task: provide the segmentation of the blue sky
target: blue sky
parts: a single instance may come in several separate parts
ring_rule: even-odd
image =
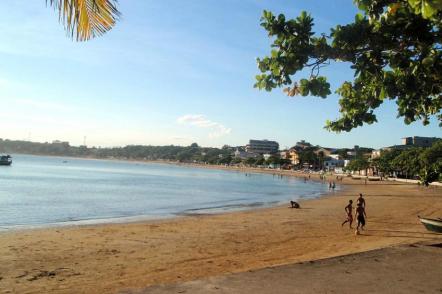
[[[349,133],[334,134],[323,129],[326,119],[338,118],[338,96],[332,95],[325,100],[314,97],[286,97],[279,88],[270,93],[253,89],[254,77],[258,72],[256,58],[268,54],[270,42],[264,30],[259,26],[261,13],[265,9],[295,17],[303,10],[309,11],[315,19],[315,32],[328,32],[331,26],[351,22],[356,12],[351,0],[322,1],[316,0],[280,1],[262,0],[195,0],[183,1],[119,0],[119,8],[123,16],[114,29],[102,37],[83,43],[74,42],[68,38],[53,9],[45,6],[45,0],[2,0],[0,5],[0,98],[3,108],[0,118],[0,138],[27,139],[38,141],[66,140],[75,145],[82,144],[85,135],[89,146],[117,146],[129,144],[173,145],[187,145],[195,141],[204,146],[243,145],[251,138],[277,140],[282,147],[291,146],[302,139],[327,147],[350,147],[354,145],[377,147],[399,144],[401,137],[417,135],[426,136],[441,136],[442,132],[433,119],[431,126],[423,127],[420,122],[405,126],[401,118],[397,119],[395,103],[387,103],[377,112],[380,123],[356,129]],[[335,64],[324,70],[334,89],[344,81],[353,78],[347,64]]]

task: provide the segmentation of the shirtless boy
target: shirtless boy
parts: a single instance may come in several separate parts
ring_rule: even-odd
[[[352,205],[353,201],[351,200],[349,200],[349,204],[345,207],[345,211],[347,215],[347,219],[343,222],[341,226],[342,226],[346,223],[349,222],[349,226],[351,230],[352,228],[353,217],[352,213],[353,209]]]
[[[364,198],[363,197],[362,193],[360,193],[358,198],[357,201],[357,205],[361,204],[361,205],[364,209],[364,211],[366,207],[366,203]]]
[[[365,224],[365,218],[367,217],[366,215],[364,206],[362,206],[361,202],[358,202],[356,210],[355,216],[358,222],[357,229],[358,232],[359,230],[360,226],[362,230],[364,230]]]

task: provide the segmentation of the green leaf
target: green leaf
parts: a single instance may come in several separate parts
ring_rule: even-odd
[[[379,95],[379,98],[382,100],[386,98],[386,91],[384,87],[382,87]]]

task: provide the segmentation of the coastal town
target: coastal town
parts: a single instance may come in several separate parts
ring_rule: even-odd
[[[233,154],[234,159],[241,159],[243,163],[280,169],[290,169],[312,171],[321,171],[339,173],[344,173],[345,171],[356,172],[360,175],[367,176],[383,176],[383,171],[379,167],[378,161],[384,154],[399,153],[405,150],[410,150],[414,148],[430,148],[434,143],[442,141],[436,137],[423,137],[415,136],[402,138],[401,144],[375,149],[356,145],[352,148],[330,148],[312,144],[303,140],[299,141],[293,147],[283,150],[279,150],[279,145],[277,141],[261,140],[250,140],[246,146],[237,147]],[[359,161],[360,165],[352,165],[351,162]],[[234,163],[238,161],[232,160]]]
[[[225,145],[221,148],[203,147],[194,142],[189,146],[156,146],[130,145],[123,147],[104,147],[72,146],[66,141],[55,140],[51,143],[41,143],[25,141],[14,141],[0,138],[0,153],[18,153],[42,155],[82,157],[87,158],[150,161],[159,161],[184,164],[217,165],[235,167],[255,167],[263,169],[276,169],[309,172],[325,172],[339,174],[351,174],[366,177],[370,180],[378,180],[389,177],[412,180],[426,184],[433,182],[442,181],[439,160],[442,153],[442,139],[435,137],[414,136],[398,139],[399,144],[376,149],[356,145],[351,148],[339,148],[325,147],[301,140],[289,148],[281,148],[278,142],[270,140],[260,140],[252,139],[246,144],[242,146],[231,146]]]

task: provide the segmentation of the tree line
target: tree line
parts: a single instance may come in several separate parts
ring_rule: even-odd
[[[387,176],[390,175],[396,176],[400,178],[413,179],[419,179],[423,184],[427,185],[431,182],[436,181],[442,182],[442,140],[439,140],[430,147],[426,148],[418,147],[414,147],[401,150],[402,149],[395,149],[382,151],[379,157],[370,160],[362,156],[355,158],[347,165],[346,170],[355,171],[367,170],[371,167],[376,173],[381,173]]]
[[[225,146],[223,148],[201,147],[196,143],[193,143],[189,146],[176,146],[172,145],[164,146],[158,146],[130,145],[122,147],[113,147],[103,148],[99,147],[71,146],[67,143],[60,142],[52,143],[43,143],[15,140],[7,140],[0,139],[0,153],[15,153],[41,155],[79,157],[117,159],[140,160],[161,160],[185,162],[204,162],[214,164],[230,163],[231,159],[232,148]]]

